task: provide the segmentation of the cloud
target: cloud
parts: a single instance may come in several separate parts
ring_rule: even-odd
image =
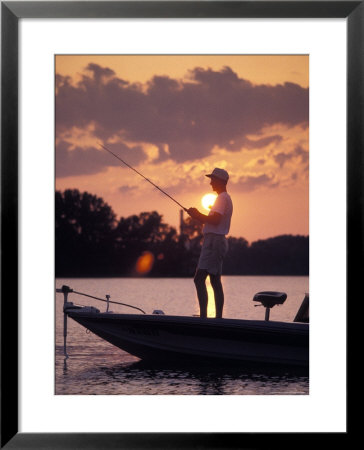
[[[273,136],[269,136],[255,140],[254,140],[247,138],[244,141],[244,146],[248,149],[254,149],[254,150],[263,148],[271,144],[271,143],[278,144],[282,142],[283,138],[281,135],[271,135]]]
[[[293,153],[290,153],[280,152],[273,155],[274,161],[282,168],[286,162],[290,160],[294,157]]]
[[[93,147],[75,147],[71,144],[65,141],[61,141],[57,144],[56,153],[56,177],[62,177],[82,175],[92,175],[106,170],[110,166],[125,166],[122,162],[104,150]],[[124,145],[110,144],[108,146],[109,150],[119,156],[129,164],[135,165],[146,159],[146,156],[140,147],[129,148]],[[124,152],[119,152],[121,148]]]
[[[298,159],[302,162],[301,163],[305,164],[308,162],[309,156],[308,151],[304,150],[300,145],[296,146],[294,150],[290,152],[283,152],[275,153],[273,156],[274,161],[282,168],[285,164],[288,161],[299,158]]]
[[[259,135],[265,127],[277,124],[293,127],[298,125],[307,126],[308,120],[308,90],[296,84],[286,82],[281,85],[255,85],[241,78],[229,66],[217,71],[210,69],[196,68],[190,71],[188,79],[178,80],[165,76],[154,77],[145,85],[135,84],[117,77],[112,69],[89,63],[86,72],[79,83],[74,85],[70,78],[57,75],[56,120],[56,130],[58,139],[73,127],[85,128],[92,123],[95,138],[106,142],[116,135],[123,143],[146,143],[159,148],[168,148],[168,153],[160,151],[158,162],[169,159],[179,163],[196,160],[209,156],[215,146],[235,152],[244,149],[248,150],[261,148],[271,143],[278,143],[283,139],[280,135],[265,136],[256,140],[249,139],[248,135]],[[78,168],[87,173],[104,170],[105,166],[100,159],[91,160],[96,154],[89,148],[90,158],[70,169],[75,175]],[[65,150],[61,145],[57,147],[57,153],[61,151],[61,160],[65,164]],[[77,160],[83,156],[80,149],[77,154],[66,156],[71,160]],[[64,166],[60,173],[68,173]]]
[[[241,176],[237,181],[233,184],[238,187],[241,192],[250,192],[263,187],[267,188],[271,188],[278,187],[279,183],[273,175],[264,174],[252,175]]]
[[[137,186],[133,186],[123,185],[118,188],[118,191],[123,194],[135,194],[133,193],[137,192],[138,188]]]
[[[299,145],[295,148],[294,153],[295,155],[299,157],[300,157],[302,163],[307,163],[309,159],[309,155],[308,151],[307,151]]]

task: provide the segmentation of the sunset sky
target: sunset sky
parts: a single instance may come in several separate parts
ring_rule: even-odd
[[[227,189],[233,198],[234,208],[230,236],[243,237],[250,242],[283,234],[309,234],[308,200],[309,126],[309,56],[182,55],[178,56],[135,55],[95,56],[62,55],[56,57],[56,190],[77,189],[102,197],[113,209],[118,217],[155,210],[162,214],[165,222],[175,227],[179,226],[179,207],[138,175],[100,147],[99,141],[186,207],[195,206],[202,211],[201,198],[212,190],[205,175],[215,167],[225,168],[231,174]]]

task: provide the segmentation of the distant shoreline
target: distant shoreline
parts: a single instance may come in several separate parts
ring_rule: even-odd
[[[106,276],[102,275],[98,276],[91,275],[87,276],[71,275],[56,275],[55,279],[89,279],[134,279],[190,279],[190,276],[141,276],[128,276],[124,275],[116,276]],[[222,277],[275,277],[309,277],[309,274],[231,274],[233,275],[226,274],[222,274]]]

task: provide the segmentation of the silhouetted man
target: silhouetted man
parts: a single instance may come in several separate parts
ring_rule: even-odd
[[[206,287],[206,279],[209,275],[214,294],[216,313],[216,318],[222,318],[224,299],[224,294],[221,281],[222,265],[223,259],[226,254],[228,249],[228,245],[226,237],[229,231],[233,207],[231,197],[226,191],[226,187],[229,177],[228,172],[220,168],[214,168],[213,173],[205,175],[211,179],[210,184],[213,190],[218,194],[217,198],[208,215],[201,214],[196,208],[191,208],[187,211],[190,216],[204,224],[203,231],[204,239],[198,264],[194,279],[198,297],[200,309],[200,317],[207,318],[207,313],[208,295]]]

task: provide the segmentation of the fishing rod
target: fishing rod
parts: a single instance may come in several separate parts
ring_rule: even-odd
[[[103,145],[104,144],[99,143],[100,146],[105,150],[111,154],[116,158],[143,178],[168,197],[178,205],[185,211],[187,212],[187,209],[184,207],[176,200],[166,192],[162,189],[159,187],[149,179],[142,174],[130,165],[118,156]]]

